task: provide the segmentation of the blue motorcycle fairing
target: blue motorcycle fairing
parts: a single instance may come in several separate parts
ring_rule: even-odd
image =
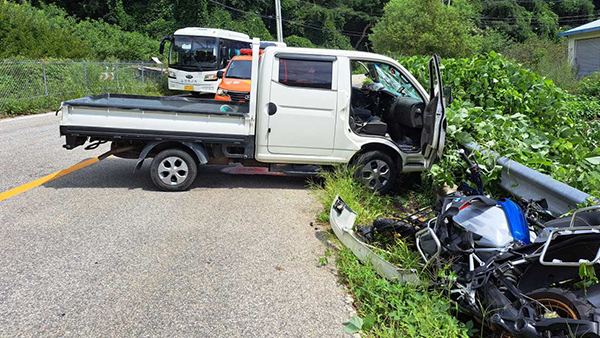
[[[529,232],[528,225],[523,212],[519,206],[513,201],[509,199],[502,199],[497,201],[498,203],[504,211],[509,225],[510,231],[514,239],[515,240],[520,241],[526,244],[530,244],[531,242]]]

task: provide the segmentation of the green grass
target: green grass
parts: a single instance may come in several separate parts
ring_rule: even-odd
[[[328,172],[324,172],[321,176],[323,180],[322,184],[314,183],[312,185],[313,190],[315,191],[319,201],[324,207],[323,211],[318,215],[318,220],[324,222],[329,222],[329,208],[337,194],[358,214],[357,222],[365,224],[385,215],[392,214],[393,200],[384,198],[367,190],[353,179],[348,169],[340,167]]]
[[[340,274],[355,299],[354,305],[360,317],[374,319],[373,326],[360,332],[367,337],[467,337],[472,325],[463,323],[454,317],[451,303],[440,290],[434,290],[423,286],[405,285],[391,282],[379,276],[371,266],[362,264],[348,248],[337,252],[336,262]],[[313,191],[323,205],[323,212],[318,215],[319,220],[329,221],[328,211],[337,193],[358,215],[357,224],[369,224],[376,218],[390,216],[398,209],[411,203],[415,193],[409,193],[402,197],[394,197],[372,193],[354,180],[349,170],[339,168],[323,174],[324,183],[312,185]],[[380,254],[390,261],[404,268],[419,268],[419,257],[403,239],[396,239],[384,247],[387,252],[381,251]]]

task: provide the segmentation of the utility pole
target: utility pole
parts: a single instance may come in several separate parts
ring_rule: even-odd
[[[283,42],[282,22],[281,7],[281,5],[280,0],[275,0],[276,19],[277,29],[277,38],[278,42]]]

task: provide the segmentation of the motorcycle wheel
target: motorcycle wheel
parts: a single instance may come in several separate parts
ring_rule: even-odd
[[[556,315],[561,318],[580,319],[591,319],[594,312],[593,306],[585,299],[578,296],[569,290],[551,287],[549,288],[543,288],[535,290],[527,294],[527,296],[535,300],[534,307],[538,310],[540,314],[552,315]],[[547,314],[549,310],[551,314]]]
[[[594,307],[585,299],[578,296],[569,290],[551,287],[549,288],[543,288],[535,290],[527,294],[526,297],[536,301],[532,304],[537,312],[550,318],[556,317],[574,319],[593,319]],[[498,332],[494,337],[503,338],[512,338],[513,336],[504,332]],[[553,335],[559,332],[552,332]],[[568,332],[563,333],[568,336]]]

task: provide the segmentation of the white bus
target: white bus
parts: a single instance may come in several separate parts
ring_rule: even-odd
[[[165,42],[170,41],[170,47],[168,57],[168,86],[170,90],[188,91],[194,93],[216,93],[220,81],[217,77],[217,72],[226,68],[231,58],[241,54],[240,50],[251,48],[251,40],[248,35],[226,30],[206,28],[188,27],[176,31],[173,36],[163,38],[160,45],[160,54],[164,53]]]

